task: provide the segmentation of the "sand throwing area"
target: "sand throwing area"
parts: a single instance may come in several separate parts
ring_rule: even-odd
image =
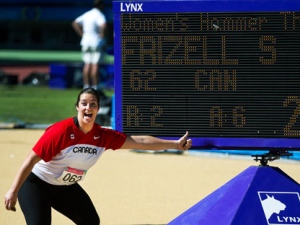
[[[138,153],[127,150],[112,151],[108,149],[93,168],[89,170],[85,179],[81,183],[92,199],[101,218],[101,225],[158,224],[166,224],[249,167],[254,165],[258,167],[259,163],[254,161],[250,156],[237,157],[214,154],[201,154],[197,156],[187,153],[181,155],[167,154]],[[2,193],[2,207],[0,207],[0,225],[19,225],[26,224],[18,203],[16,212],[7,211],[4,207],[4,197],[24,159],[44,130],[11,130],[0,130],[0,156],[1,178],[0,193]],[[299,183],[300,179],[300,161],[281,159],[270,163],[270,166],[278,167]],[[73,224],[70,220],[53,210],[52,225],[66,225]]]

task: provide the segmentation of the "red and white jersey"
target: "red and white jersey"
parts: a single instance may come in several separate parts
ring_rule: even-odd
[[[77,118],[70,118],[65,120],[58,122],[47,128],[45,132],[33,148],[33,150],[42,160],[35,165],[32,172],[40,178],[48,183],[55,185],[68,185],[79,181],[83,179],[88,169],[94,165],[106,149],[112,149],[114,150],[120,148],[124,143],[126,139],[126,134],[106,128],[102,128],[99,124],[94,124],[94,126],[90,132],[86,134],[79,130],[77,124]]]

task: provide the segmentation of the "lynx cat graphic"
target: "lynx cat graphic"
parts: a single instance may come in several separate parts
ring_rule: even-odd
[[[300,225],[300,202],[299,193],[295,192],[258,192],[263,211],[268,225],[292,225],[290,224],[296,225]]]

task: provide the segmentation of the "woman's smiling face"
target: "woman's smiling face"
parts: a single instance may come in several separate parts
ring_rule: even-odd
[[[80,99],[76,107],[76,108],[78,112],[78,119],[79,123],[83,125],[84,124],[94,123],[98,112],[99,110],[99,103],[97,99],[93,94],[89,93],[83,93],[80,95]]]

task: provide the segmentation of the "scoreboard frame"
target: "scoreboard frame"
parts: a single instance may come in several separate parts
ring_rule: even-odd
[[[115,109],[114,128],[125,133],[135,134],[135,130],[139,130],[144,134],[153,135],[168,139],[172,139],[181,137],[178,133],[174,135],[169,132],[162,132],[157,135],[155,131],[151,131],[150,127],[145,126],[140,128],[137,124],[124,125],[128,111],[124,110],[125,105],[132,101],[136,100],[134,96],[126,97],[124,94],[128,88],[127,82],[130,76],[124,77],[124,73],[125,63],[123,64],[125,58],[124,47],[122,43],[125,28],[122,25],[122,17],[135,19],[138,14],[142,16],[148,14],[155,17],[155,15],[184,15],[188,16],[193,14],[214,15],[223,14],[227,15],[257,13],[261,15],[272,13],[286,15],[295,17],[292,25],[285,24],[286,27],[291,27],[295,30],[300,31],[300,4],[298,0],[230,0],[189,0],[185,1],[167,0],[162,1],[158,0],[122,1],[117,0],[113,2],[114,24],[114,46],[115,80],[115,92],[114,103]],[[291,102],[295,102],[297,106],[293,106],[293,112],[285,123],[294,128],[299,128],[299,132],[290,132],[284,131],[284,135],[279,136],[265,135],[244,135],[241,131],[241,135],[222,135],[220,131],[217,135],[204,135],[194,134],[189,130],[190,137],[193,139],[193,148],[202,149],[226,149],[237,150],[241,149],[262,150],[262,149],[273,150],[283,149],[288,150],[296,150],[300,149],[300,126],[297,121],[298,111],[300,116],[300,101],[294,99],[295,97],[300,99],[300,92],[298,96],[287,94],[286,99],[287,103],[281,103],[287,105]],[[259,29],[261,22],[247,21],[249,29]],[[225,23],[214,18],[219,24],[211,23],[216,29],[220,28],[219,25],[224,25]],[[296,54],[295,58],[300,65],[300,48],[296,46],[299,50]],[[159,102],[160,96],[150,92],[149,98],[157,98]],[[154,82],[151,82],[148,88],[148,83],[144,83],[149,90],[154,89]],[[131,32],[133,36],[135,29],[138,34],[142,30],[135,27]],[[143,110],[143,112],[155,108],[154,106]],[[188,93],[191,86],[186,85],[186,90]],[[152,32],[160,32],[158,28]],[[161,76],[157,72],[154,76]],[[130,21],[126,24],[130,27]],[[138,102],[144,101],[145,97]],[[179,131],[184,134],[185,130]],[[161,26],[168,26],[162,23]],[[137,97],[141,92],[137,92]],[[207,126],[207,130],[212,129]],[[210,63],[206,64],[213,64],[213,60]],[[239,107],[233,111],[239,110]],[[178,130],[184,128],[178,127]],[[169,82],[172,83],[171,77]],[[235,134],[239,134],[237,130]],[[300,45],[300,39],[298,44]]]

